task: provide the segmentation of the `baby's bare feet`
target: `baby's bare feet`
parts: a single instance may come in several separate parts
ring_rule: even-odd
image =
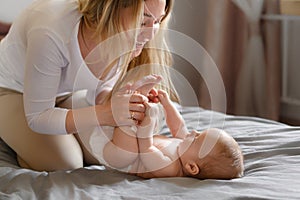
[[[152,88],[160,82],[161,82],[162,78],[161,76],[155,75],[148,75],[139,80],[132,85],[132,89],[137,91],[142,94],[146,96],[148,95]]]

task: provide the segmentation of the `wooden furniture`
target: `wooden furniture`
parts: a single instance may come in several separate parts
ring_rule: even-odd
[[[286,15],[300,15],[300,0],[280,0],[280,8],[281,14]]]
[[[11,25],[7,23],[1,22],[0,23],[0,40],[4,38],[4,37],[8,32],[10,28]]]

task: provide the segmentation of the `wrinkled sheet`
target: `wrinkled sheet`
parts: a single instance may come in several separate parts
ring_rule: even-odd
[[[244,177],[232,180],[199,180],[191,178],[168,178],[144,179],[107,169],[103,166],[90,166],[70,171],[44,172],[39,172],[21,168],[17,165],[15,153],[2,141],[0,141],[0,199],[32,199],[46,200],[77,199],[83,200],[94,199],[169,199],[175,200],[180,199],[258,199],[300,199],[300,127],[294,127],[276,122],[258,118],[226,115],[194,107],[183,107],[182,113],[189,129],[202,130],[213,126],[217,123],[221,123],[223,128],[235,138],[243,150],[245,161],[245,172]],[[211,122],[212,113],[219,119]],[[168,135],[168,129],[164,128],[164,133]]]

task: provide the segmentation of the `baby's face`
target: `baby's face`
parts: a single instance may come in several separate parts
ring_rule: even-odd
[[[196,162],[200,160],[198,159],[202,159],[211,152],[215,147],[220,136],[220,135],[226,133],[221,130],[217,129],[211,129],[201,132],[193,131],[180,143],[178,148],[178,152],[181,157],[181,160],[193,160]]]
[[[192,131],[191,133],[187,135],[187,137],[183,139],[183,141],[179,144],[178,149],[179,156],[181,157],[181,160],[186,159],[197,159],[198,161],[198,153],[200,149],[200,147],[204,139],[204,135],[205,136],[202,132]]]

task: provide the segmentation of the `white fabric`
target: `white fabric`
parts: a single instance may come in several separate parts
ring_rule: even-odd
[[[238,81],[237,88],[236,99],[237,97],[237,110],[242,114],[253,114],[257,113],[260,116],[265,116],[266,112],[265,101],[265,88],[266,84],[265,82],[266,78],[265,75],[266,66],[264,52],[264,47],[262,37],[260,33],[260,20],[263,8],[264,0],[232,0],[244,13],[248,22],[249,28],[249,32],[248,41],[245,52],[243,63]]]
[[[111,89],[119,76],[119,72],[113,75],[109,74],[110,79],[101,82],[89,69],[86,65],[81,55],[77,38],[80,19],[81,15],[78,11],[76,0],[66,0],[62,1],[52,0],[37,0],[22,12],[20,16],[16,18],[7,37],[0,42],[0,87],[4,87],[16,90],[24,93],[24,103],[25,113],[30,126],[35,132],[50,134],[66,134],[65,125],[66,114],[68,110],[59,108],[55,108],[55,98],[59,95],[66,92],[71,92],[87,88],[89,96],[88,102],[94,103],[94,96],[104,90]]]

